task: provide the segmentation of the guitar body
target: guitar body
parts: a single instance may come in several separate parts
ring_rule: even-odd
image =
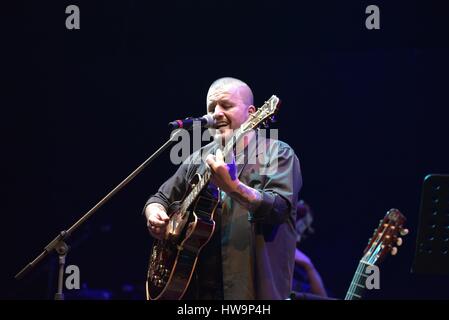
[[[193,208],[184,213],[180,210],[181,202],[175,202],[169,206],[168,212],[170,219],[165,240],[155,240],[150,258],[146,284],[147,300],[162,300],[164,299],[173,300],[181,299],[185,293],[189,285],[201,250],[211,238],[215,229],[215,223],[213,219],[213,215],[218,204],[218,200],[208,195],[200,194],[192,206]],[[197,173],[191,181],[191,186],[193,186],[202,178]]]

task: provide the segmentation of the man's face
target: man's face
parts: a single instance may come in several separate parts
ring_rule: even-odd
[[[209,90],[207,98],[207,104],[208,112],[213,115],[216,122],[216,127],[215,138],[229,138],[232,134],[233,130],[238,129],[248,118],[250,110],[253,110],[254,106],[247,106],[244,102],[239,91],[239,87],[233,86],[216,87]]]

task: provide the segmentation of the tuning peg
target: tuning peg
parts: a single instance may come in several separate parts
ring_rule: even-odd
[[[397,247],[393,247],[391,250],[391,255],[393,255],[393,256],[397,254],[398,250]]]
[[[400,246],[402,245],[403,241],[401,237],[399,237],[396,242],[397,245]]]
[[[401,235],[404,236],[408,234],[409,232],[409,230],[407,229],[401,229],[400,232]]]
[[[271,122],[274,123],[277,121],[276,116],[274,115],[270,117]]]

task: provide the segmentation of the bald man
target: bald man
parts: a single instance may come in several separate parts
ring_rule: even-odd
[[[248,144],[255,141],[256,135],[253,131],[238,143],[234,157],[236,165],[227,165],[220,149],[232,135],[256,110],[253,104],[253,93],[247,84],[240,80],[227,77],[214,81],[207,92],[207,112],[212,114],[216,122],[216,129],[211,129],[214,140],[187,158],[174,175],[159,188],[158,192],[149,198],[144,209],[150,234],[157,239],[161,239],[165,233],[169,218],[166,211],[172,202],[182,199],[188,187],[188,183],[195,174],[210,169],[212,176],[210,186],[218,186],[220,203],[214,215],[216,226],[215,231],[211,239],[201,252],[198,263],[184,299],[285,299],[290,295],[295,257],[296,234],[295,229],[297,196],[302,184],[299,162],[292,148],[283,142],[262,137],[256,140],[262,147],[248,148]],[[264,161],[249,162],[248,159],[264,158]],[[271,166],[275,166],[276,170],[265,170]],[[203,162],[203,154],[209,154]]]

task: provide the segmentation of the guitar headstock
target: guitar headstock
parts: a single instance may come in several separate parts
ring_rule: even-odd
[[[385,258],[388,253],[394,255],[398,252],[398,248],[402,243],[402,237],[409,233],[404,227],[406,220],[405,216],[397,209],[390,209],[385,216],[380,222],[379,226],[375,230],[372,237],[369,241],[367,246],[364,251],[363,261],[370,264],[376,264]]]
[[[246,122],[242,124],[241,129],[243,133],[247,132],[257,127],[262,124],[267,126],[269,122],[275,122],[274,115],[278,112],[280,105],[280,99],[276,95],[272,95],[262,106],[258,108],[256,112],[250,115],[250,118]]]

